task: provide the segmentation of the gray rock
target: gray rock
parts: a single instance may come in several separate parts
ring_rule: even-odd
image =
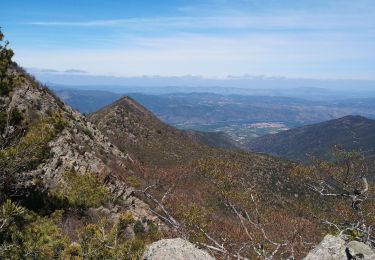
[[[305,260],[346,260],[347,258],[345,250],[346,249],[346,245],[344,240],[339,237],[337,237],[330,235],[326,235],[319,245],[318,245],[311,251],[309,253],[305,258]]]
[[[357,241],[352,241],[347,243],[341,238],[330,235],[326,235],[319,245],[318,245],[312,250],[309,253],[304,259],[307,260],[345,260],[350,259],[357,260],[361,259],[366,260],[375,260],[375,251],[365,244]]]
[[[185,240],[180,238],[174,239],[166,239],[160,240],[151,244],[143,255],[143,259],[152,260],[167,260],[171,259],[176,260],[211,260],[215,259],[206,252],[206,251],[199,249],[193,244]]]
[[[347,247],[347,251],[353,258],[354,259],[373,260],[375,259],[375,251],[373,250],[367,245],[363,243],[356,241],[352,241],[348,243]]]

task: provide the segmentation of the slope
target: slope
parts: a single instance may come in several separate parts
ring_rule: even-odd
[[[317,124],[297,128],[270,135],[263,136],[250,141],[245,145],[249,150],[253,151],[266,153],[296,161],[307,162],[309,154],[325,159],[330,158],[330,152],[333,146],[338,145],[347,150],[360,150],[365,154],[367,158],[372,159],[375,157],[375,120],[368,119],[360,116],[346,116],[341,118],[327,121]]]
[[[167,234],[168,230],[149,209],[149,206],[133,194],[134,189],[129,184],[128,178],[139,173],[138,162],[122,152],[114,145],[93,125],[82,115],[56,98],[50,90],[39,83],[11,60],[13,52],[1,43],[3,37],[0,31],[0,223],[0,259],[35,259],[72,258],[109,259],[140,258],[145,244],[157,239],[163,232]]]
[[[314,203],[315,196],[305,189],[302,179],[294,177],[291,172],[295,165],[287,161],[269,156],[236,150],[228,150],[209,147],[198,142],[192,141],[190,136],[184,132],[164,124],[145,108],[129,97],[125,97],[94,113],[89,115],[89,120],[108,136],[110,141],[118,146],[120,150],[128,151],[142,162],[142,176],[137,176],[138,184],[165,206],[164,207],[178,222],[178,230],[191,240],[197,243],[212,244],[210,237],[222,243],[230,240],[229,252],[235,252],[249,238],[241,227],[236,210],[254,213],[255,207],[262,214],[257,217],[267,223],[267,230],[275,240],[286,239],[289,235],[281,230],[302,223],[304,227],[303,236],[312,241],[318,241],[320,229],[315,221],[307,212],[328,210],[324,205]],[[308,247],[300,244],[297,255],[302,255],[307,252]],[[256,227],[248,227],[260,240],[262,235]],[[243,253],[249,257],[254,257],[254,252],[250,247]],[[305,211],[299,210],[300,205],[305,205]],[[274,221],[279,221],[283,225],[274,225]],[[286,257],[286,253],[278,257]],[[272,248],[272,244],[267,245]]]
[[[199,159],[201,155],[206,152],[208,148],[204,144],[205,143],[210,146],[222,146],[226,148],[235,148],[235,142],[230,140],[226,135],[217,133],[202,133],[194,131],[182,131],[165,124],[144,107],[130,97],[123,97],[112,104],[88,116],[89,120],[99,128],[104,133],[109,137],[111,141],[124,151],[129,151],[137,157],[140,161],[150,163],[157,165],[169,165]]]

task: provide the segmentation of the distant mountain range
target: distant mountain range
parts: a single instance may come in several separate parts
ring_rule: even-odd
[[[122,94],[106,91],[86,90],[64,89],[55,89],[54,92],[63,100],[67,103],[74,108],[78,110],[82,113],[90,113],[95,111],[113,102],[123,96]]]
[[[125,94],[105,91],[89,90],[55,89],[55,93],[70,105],[84,113],[90,113],[98,110],[125,95],[131,96],[165,123],[178,128],[187,130],[191,129],[206,132],[224,132],[233,139],[243,144],[254,138],[271,133],[276,133],[288,129],[321,122],[342,117],[351,114],[356,114],[375,119],[375,99],[370,98],[329,101],[315,101],[296,98],[276,96],[235,95],[208,93],[173,93],[165,94],[162,89],[160,94],[129,93]]]
[[[375,159],[375,121],[361,116],[346,116],[341,118],[327,121],[320,123],[296,128],[274,134],[271,134],[250,140],[245,146],[250,150],[269,154],[296,161],[307,162],[310,154],[325,159],[329,159],[331,149],[334,145],[338,145],[347,151],[354,150],[362,151],[368,159]]]
[[[126,93],[127,92],[140,92],[149,94],[168,93],[207,92],[221,94],[262,95],[295,97],[313,100],[327,100],[356,97],[355,98],[375,97],[374,85],[375,81],[371,80],[340,80],[318,79],[274,77],[247,75],[239,76],[229,76],[221,78],[208,78],[200,76],[187,75],[183,76],[162,76],[158,75],[133,77],[109,76],[94,75],[81,70],[71,69],[63,71],[59,71],[47,69],[28,68],[27,70],[35,76],[40,81],[54,88],[73,88],[83,90],[103,90]]]

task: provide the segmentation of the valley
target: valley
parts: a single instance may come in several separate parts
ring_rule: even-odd
[[[244,144],[254,138],[283,131],[297,127],[321,122],[349,115],[360,115],[370,118],[375,118],[375,103],[373,98],[365,98],[317,101],[298,98],[277,96],[262,96],[225,94],[205,93],[172,93],[168,94],[120,93],[108,92],[93,90],[77,90],[61,89],[55,91],[63,100],[80,111],[86,113],[94,112],[104,106],[110,104],[124,95],[129,95],[155,114],[162,121],[172,126],[185,130],[189,129],[206,132],[223,132],[239,143]]]

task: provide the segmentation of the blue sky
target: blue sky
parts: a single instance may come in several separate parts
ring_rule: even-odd
[[[0,25],[16,53],[15,59],[24,67],[42,69],[50,69],[62,71],[73,69],[81,70],[97,75],[131,76],[150,75],[170,76],[193,75],[222,78],[231,75],[257,75],[305,78],[354,79],[375,79],[375,1],[371,0],[192,0],[159,1],[125,0],[102,0],[26,1],[14,0],[3,2],[0,11]]]

